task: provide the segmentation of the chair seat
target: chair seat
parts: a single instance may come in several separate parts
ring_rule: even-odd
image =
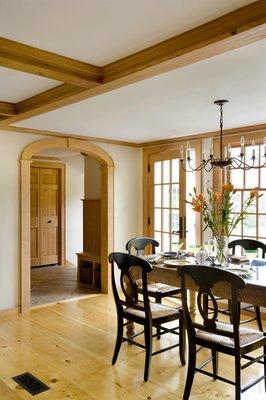
[[[197,338],[206,340],[210,342],[218,343],[230,347],[234,347],[234,339],[230,338],[220,335],[207,332],[202,330],[198,330],[196,334]],[[239,327],[240,341],[240,347],[247,345],[264,337],[264,333],[251,328],[247,328]],[[233,332],[233,326],[234,325],[220,322],[216,322],[217,329],[222,330],[226,332]]]
[[[148,282],[147,290],[149,295],[161,294],[164,295],[168,294],[171,295],[176,294],[180,292],[180,288],[166,284],[153,282],[151,283]],[[142,284],[141,280],[138,280],[138,289],[141,293],[142,289]]]
[[[171,316],[175,316],[175,314],[177,318],[179,315],[179,311],[178,309],[167,306],[157,303],[152,303],[151,301],[150,306],[152,317],[152,319],[156,319],[163,318]],[[141,318],[145,319],[145,312],[141,310],[136,309],[129,307],[128,307],[124,309],[124,314],[127,314],[135,316]],[[143,302],[139,302],[139,306],[144,306]]]

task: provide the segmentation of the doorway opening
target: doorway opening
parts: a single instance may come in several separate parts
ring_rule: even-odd
[[[82,289],[80,295],[96,286],[100,287],[102,293],[108,293],[110,284],[108,264],[108,255],[113,249],[113,162],[111,158],[103,149],[86,141],[62,138],[41,140],[33,143],[24,150],[21,159],[21,311],[27,311],[31,306],[31,278],[33,270],[37,274],[36,266],[43,272],[56,275],[56,267],[59,274],[69,275],[69,279],[63,279],[67,286],[71,286],[71,274],[76,277],[72,281]],[[83,171],[75,169],[79,156],[82,160]],[[45,303],[62,300],[53,295],[49,301],[49,295]],[[66,163],[62,155],[64,151],[69,159],[73,156],[71,162]],[[92,165],[97,166],[98,178],[92,173]],[[71,287],[73,296],[79,295],[79,289]],[[72,164],[72,176],[67,175],[71,170],[68,166]],[[97,182],[90,182],[94,178]],[[50,287],[49,282],[44,283]]]

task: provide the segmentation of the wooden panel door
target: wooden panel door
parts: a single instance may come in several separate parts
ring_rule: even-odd
[[[185,202],[190,198],[189,193],[193,193],[193,187],[196,187],[198,193],[201,191],[201,177],[200,172],[187,172],[179,166],[180,156],[180,147],[174,150],[164,151],[149,155],[149,207],[148,230],[148,235],[155,238],[160,244],[158,251],[177,251],[182,242],[183,249],[188,248],[201,243],[201,229],[200,216],[191,210],[191,206]],[[199,148],[194,144],[190,150],[191,156],[191,160],[190,164],[193,168],[197,163],[201,153]],[[186,165],[185,170],[190,169]]]
[[[41,265],[58,263],[59,261],[59,211],[59,169],[51,169],[45,168],[40,170],[40,257]]]
[[[186,189],[186,184],[185,173],[182,168],[179,168],[179,164],[178,151],[173,152],[166,152],[163,154],[157,154],[150,157],[151,179],[151,209],[152,209],[150,225],[151,232],[150,236],[154,236],[156,240],[160,243],[160,251],[174,251],[178,249],[178,245],[182,242],[185,248],[186,236],[186,229],[185,225],[186,219],[186,209],[185,205]]]
[[[59,255],[60,249],[60,205],[61,201],[60,186],[60,169],[52,168],[31,168],[31,266],[54,264],[59,263],[60,259]]]

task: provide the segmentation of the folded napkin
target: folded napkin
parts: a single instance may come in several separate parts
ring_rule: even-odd
[[[266,259],[254,259],[252,262],[252,266],[261,267],[266,266]]]

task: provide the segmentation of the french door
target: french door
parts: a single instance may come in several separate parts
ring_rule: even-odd
[[[150,188],[149,192],[150,196],[149,203],[150,214],[149,221],[149,235],[154,237],[160,244],[159,251],[176,251],[182,242],[182,249],[200,242],[199,233],[200,227],[198,226],[199,222],[195,213],[191,210],[191,206],[186,203],[190,193],[192,193],[193,187],[198,186],[200,181],[195,172],[185,172],[179,165],[180,156],[179,150],[175,150],[152,155],[149,157],[150,173]],[[195,150],[191,149],[191,153],[192,163],[195,163]]]

